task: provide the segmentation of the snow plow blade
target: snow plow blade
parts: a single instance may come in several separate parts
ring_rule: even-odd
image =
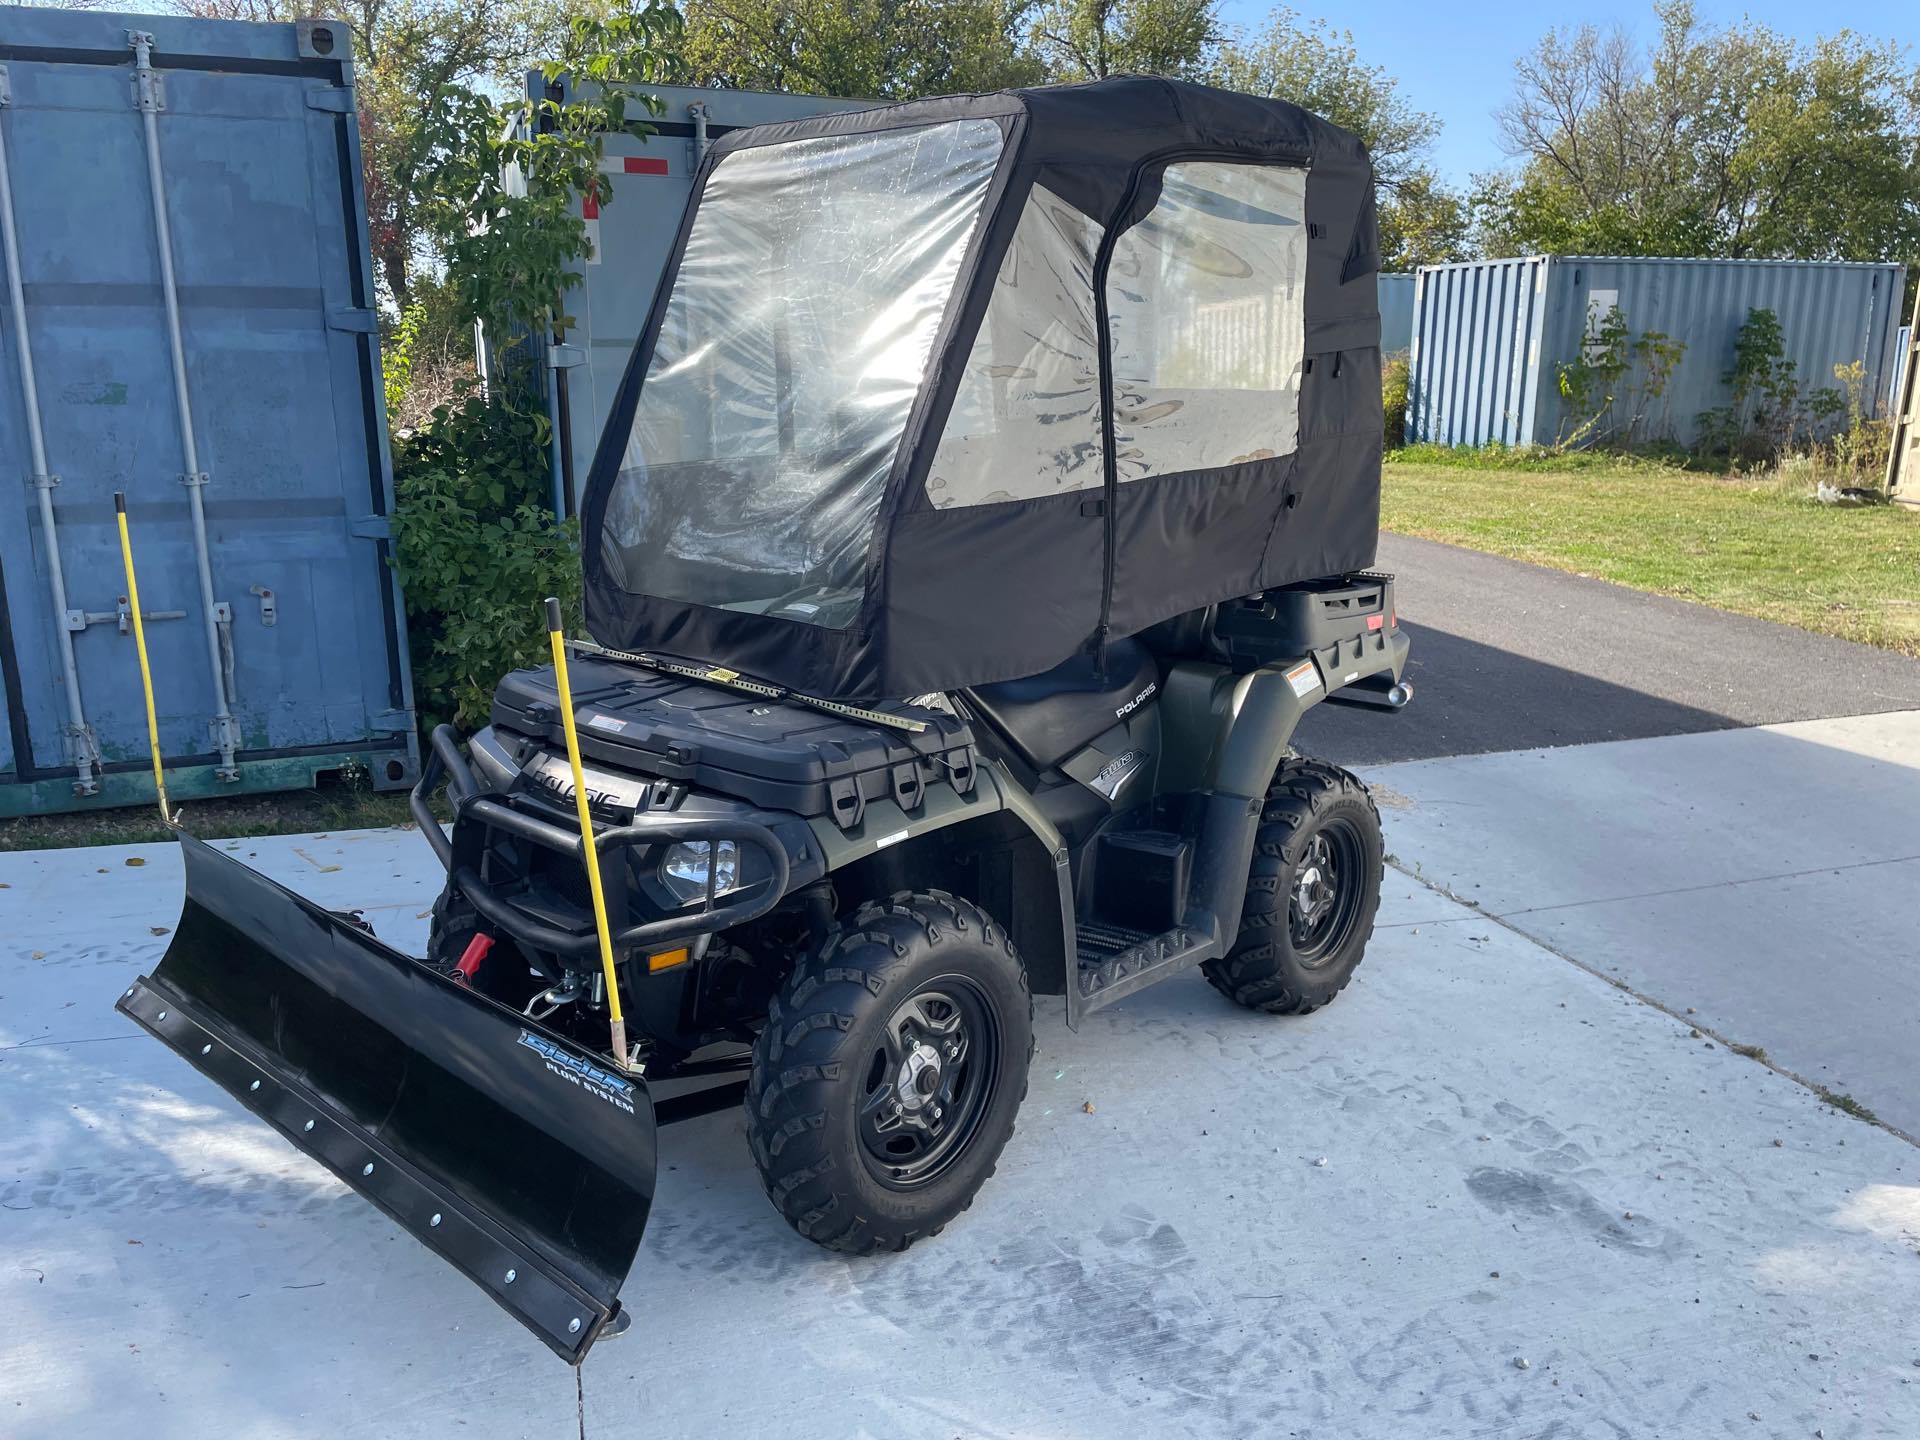
[[[180,836],[187,880],[185,912],[159,968],[124,993],[116,1006],[474,1282],[570,1363],[577,1364],[620,1312],[618,1295],[646,1225],[656,1179],[656,1121],[648,1089],[638,1076],[616,1074],[606,1060],[381,943],[372,935],[191,837]]]

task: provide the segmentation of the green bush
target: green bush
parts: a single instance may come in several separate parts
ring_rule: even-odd
[[[395,560],[404,583],[417,706],[426,727],[449,720],[468,728],[486,723],[494,686],[503,672],[543,660],[547,647],[542,599],[558,594],[568,615],[578,613],[580,576],[576,522],[555,523],[548,506],[549,478],[545,419],[472,392],[436,410],[426,428],[398,440],[395,449],[396,510],[393,519]]]
[[[1382,367],[1384,434],[1384,444],[1387,449],[1395,449],[1405,445],[1410,371],[1409,358],[1404,352],[1387,356]]]

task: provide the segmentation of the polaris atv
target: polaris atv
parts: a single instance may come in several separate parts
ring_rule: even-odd
[[[623,1319],[617,1299],[655,1193],[657,1125],[744,1099],[747,1139],[774,1206],[801,1235],[842,1253],[898,1250],[952,1222],[994,1169],[1027,1088],[1034,994],[1063,996],[1067,1024],[1195,965],[1233,1003],[1278,1015],[1311,1012],[1346,986],[1370,936],[1382,875],[1379,819],[1358,779],[1289,750],[1302,711],[1329,697],[1400,705],[1406,652],[1389,577],[1374,574],[1381,430],[1372,171],[1358,141],[1293,106],[1159,80],[1130,78],[829,115],[731,134],[711,148],[582,497],[587,641],[500,682],[489,726],[464,739],[441,727],[413,809],[448,878],[420,961],[186,837],[187,910],[166,959],[120,1006],[472,1279],[570,1361]],[[443,833],[427,803],[443,783],[455,822]]]

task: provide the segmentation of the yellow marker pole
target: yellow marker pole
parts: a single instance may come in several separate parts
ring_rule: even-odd
[[[158,803],[164,824],[172,825],[164,780],[161,746],[158,733],[154,695],[126,511],[124,492],[115,492],[114,501],[134,636],[144,696],[146,717]]]
[[[557,597],[545,601],[547,623],[582,843],[582,851],[590,889],[609,1006],[613,1057],[622,1069],[628,1068],[624,1020],[618,990],[614,957],[588,795],[583,770],[568,672],[561,608]]]

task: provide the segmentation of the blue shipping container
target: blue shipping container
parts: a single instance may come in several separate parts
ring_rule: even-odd
[[[1381,322],[1381,349],[1383,356],[1403,354],[1410,349],[1412,338],[1414,303],[1417,280],[1415,274],[1402,272],[1384,272],[1378,275],[1378,305]]]
[[[12,488],[0,534],[0,815],[124,804],[152,796],[146,725],[114,517],[113,492],[126,492],[170,790],[178,797],[303,787],[325,772],[364,767],[383,788],[410,784],[419,768],[401,597],[388,555],[392,496],[348,28],[323,20],[274,25],[0,7],[0,133],[12,220],[0,301],[0,474]]]
[[[1409,400],[1408,439],[1449,445],[1552,444],[1569,438],[1584,417],[1572,415],[1559,390],[1559,365],[1579,358],[1598,326],[1616,306],[1634,337],[1654,330],[1686,346],[1662,393],[1653,395],[1640,368],[1630,372],[1606,421],[1636,440],[1696,438],[1700,415],[1732,399],[1724,378],[1731,366],[1735,343],[1751,309],[1771,309],[1778,318],[1802,393],[1839,385],[1833,367],[1862,362],[1867,413],[1882,414],[1896,357],[1905,271],[1901,265],[1828,262],[1539,256],[1422,267],[1417,277]]]

